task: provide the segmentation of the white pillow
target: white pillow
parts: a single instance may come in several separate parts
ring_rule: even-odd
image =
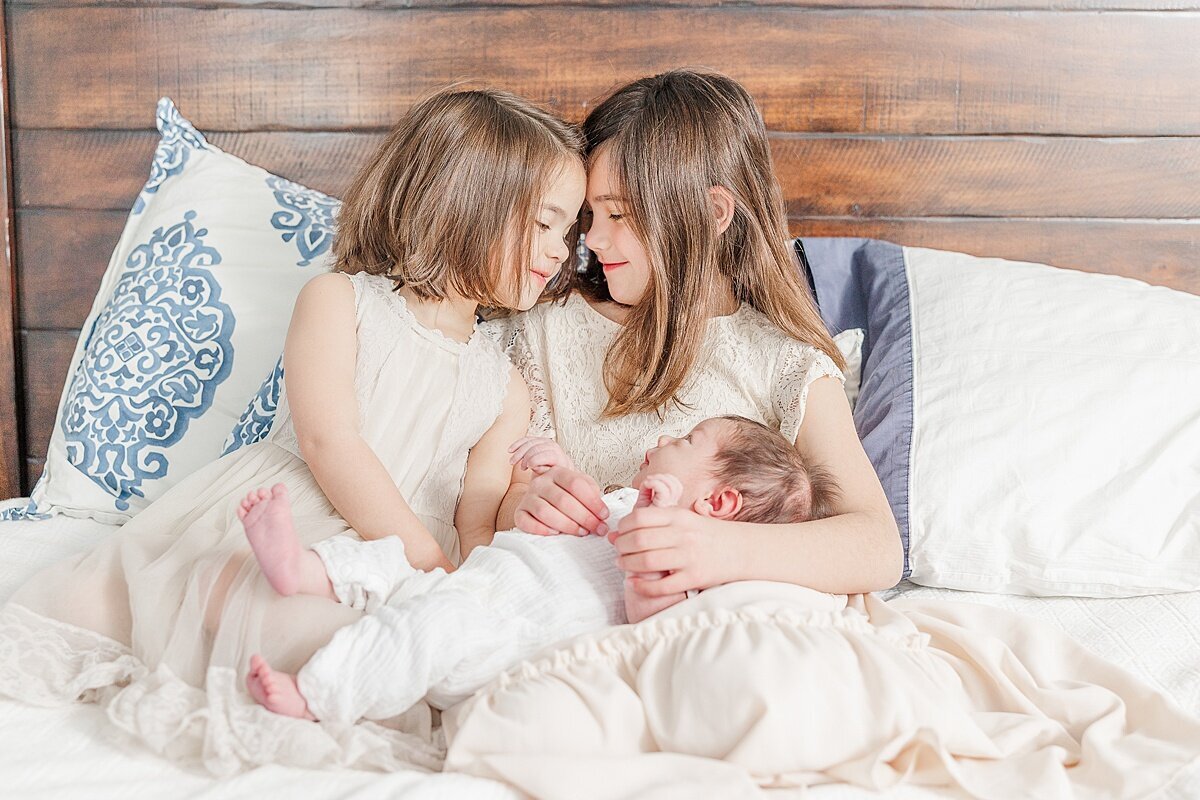
[[[920,584],[965,590],[1043,595],[1122,596],[1200,589],[1200,297],[1123,278],[916,248],[904,248],[912,331],[912,430],[909,494],[911,580]]]
[[[337,200],[271,174],[211,146],[165,98],[158,103],[157,123],[162,136],[151,171],[113,254],[72,359],[42,477],[33,491],[31,513],[61,513],[119,524],[138,512],[180,479],[220,455],[226,436],[279,356],[295,296],[306,281],[328,267]]]
[[[845,360],[846,366],[843,371],[844,381],[844,389],[852,411],[855,406],[860,392],[864,331],[860,328],[842,331],[832,338]]]

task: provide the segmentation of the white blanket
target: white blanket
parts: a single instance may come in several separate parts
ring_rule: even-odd
[[[981,798],[1188,796],[1200,767],[1200,722],[1132,676],[1102,660],[1051,627],[1010,613],[975,605],[898,600],[888,605],[875,596],[833,597],[782,584],[744,583],[712,590],[639,626],[627,626],[584,637],[515,669],[444,718],[450,745],[445,768],[508,782],[536,797],[645,797],[670,786],[674,796],[686,796],[689,787],[730,797],[755,795],[759,787],[811,786],[841,781],[872,790],[903,782],[954,787]]]

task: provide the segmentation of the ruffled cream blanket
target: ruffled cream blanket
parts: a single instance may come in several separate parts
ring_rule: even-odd
[[[880,790],[901,782],[950,787],[979,798],[1114,798],[1189,797],[1200,788],[1200,722],[1125,672],[1089,653],[1057,630],[1008,612],[967,604],[882,601],[874,596],[831,596],[788,585],[754,582],[715,588],[643,624],[587,635],[516,668],[443,717],[449,745],[445,768],[503,781],[535,797],[627,797],[690,796],[755,797],[761,787],[797,787],[838,781]]]

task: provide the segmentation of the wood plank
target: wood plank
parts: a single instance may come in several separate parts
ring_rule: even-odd
[[[1130,135],[1188,135],[1200,131],[1200,47],[1200,16],[1189,14],[795,9],[733,6],[706,8],[513,8],[424,10],[316,9],[302,13],[274,9],[210,10],[178,8],[49,8],[15,6],[10,9],[13,118],[23,128],[143,128],[157,97],[170,94],[202,130],[386,128],[420,95],[455,78],[482,80],[543,102],[574,120],[613,86],[671,66],[703,60],[746,83],[774,130],[876,133],[1028,133]],[[580,31],[587,31],[587,51],[604,55],[581,62]]]
[[[23,256],[18,269],[20,324],[25,329],[78,329],[83,325],[126,220],[125,212],[94,211],[80,212],[61,210],[22,210],[17,212],[17,237]]]
[[[789,223],[794,236],[848,236],[878,238],[906,245],[958,251],[975,255],[1045,263],[1069,269],[1133,277],[1154,284],[1200,295],[1200,220],[1159,222],[1146,220],[1028,219],[794,218]]]
[[[153,131],[97,131],[19,130],[14,132],[14,150],[17,156],[15,183],[18,207],[79,208],[129,211],[147,177],[159,135]],[[343,193],[357,170],[383,139],[384,133],[256,132],[248,133],[213,133],[206,138],[215,146],[274,173],[336,196]]]
[[[21,496],[27,496],[32,492],[32,488],[40,477],[44,468],[45,462],[45,458],[27,458],[25,461],[25,468],[21,491]]]
[[[23,440],[26,456],[31,457],[45,457],[53,429],[59,402],[78,336],[79,331],[21,331],[25,358],[22,380],[24,393],[25,409]]]
[[[971,216],[1200,218],[1200,183],[1196,180],[1200,154],[1200,138],[951,137],[825,137],[779,136],[772,142],[777,171],[791,214],[798,216]]]
[[[1054,10],[1058,11],[1131,10],[1198,10],[1200,5],[1196,0],[738,0],[738,5],[754,7],[777,7],[859,9],[902,8],[984,10]],[[588,7],[621,8],[637,4],[626,0],[172,0],[170,5],[184,8],[233,9],[249,8],[307,10],[324,8],[389,9],[484,9],[500,7]],[[132,8],[158,8],[164,5],[163,0],[20,0],[7,4],[46,8],[109,7]],[[729,4],[729,0],[655,0],[655,5],[662,7],[715,7]]]
[[[17,318],[17,254],[14,235],[12,169],[13,165],[9,130],[10,124],[7,59],[8,45],[5,19],[0,15],[0,238],[0,373],[0,500],[18,495],[21,487],[22,459],[19,430],[19,412]]]
[[[1118,138],[1034,137],[872,137],[772,134],[772,149],[789,212],[796,216],[1044,216],[1200,218],[1200,183],[1196,179],[1196,165],[1200,163],[1200,137]],[[26,130],[15,132],[16,200],[19,208],[62,207],[127,211],[147,176],[157,136],[154,132]],[[212,134],[212,143],[268,170],[337,196],[342,193],[356,171],[382,139],[382,134],[340,133],[260,132]]]

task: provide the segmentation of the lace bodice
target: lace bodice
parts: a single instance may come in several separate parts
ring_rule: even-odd
[[[608,346],[621,328],[574,294],[563,304],[542,304],[525,313],[487,323],[480,329],[501,344],[528,383],[534,405],[530,434],[555,437],[581,470],[592,476],[601,486],[629,484],[647,450],[660,435],[682,435],[703,419],[724,414],[739,414],[772,426],[794,441],[802,423],[809,385],[819,377],[843,378],[834,362],[818,349],[788,337],[756,309],[744,304],[732,315],[710,319],[700,356],[680,394],[681,404],[671,404],[661,415],[651,412],[606,419],[599,418],[608,398],[603,379],[603,363]]]
[[[347,276],[355,291],[357,335],[355,386],[361,434],[388,470],[415,513],[452,525],[469,451],[498,418],[507,389],[511,365],[495,341],[477,334],[464,344],[420,324],[386,277],[362,273]],[[286,375],[270,440],[299,457],[299,449],[287,399]]]

